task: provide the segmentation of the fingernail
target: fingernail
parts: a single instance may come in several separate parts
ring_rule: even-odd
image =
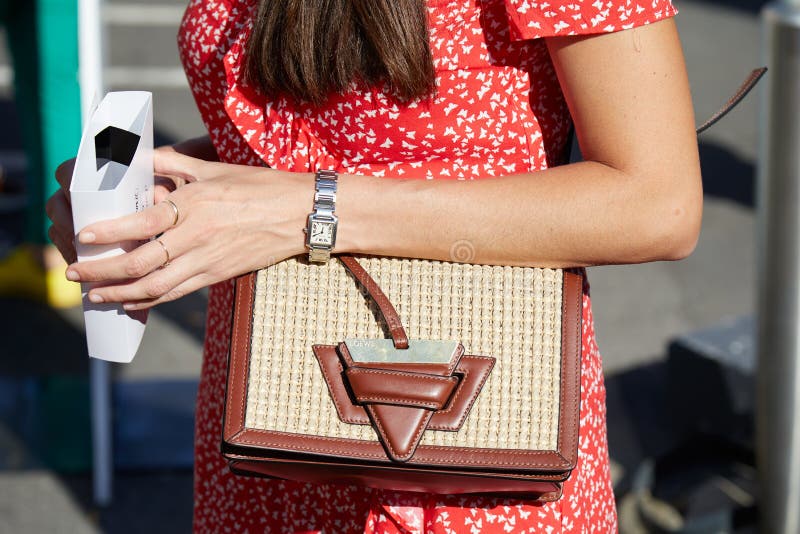
[[[102,303],[104,300],[102,296],[97,294],[91,293],[89,295],[89,300],[93,303]]]
[[[66,278],[71,281],[79,281],[80,277],[78,272],[70,269],[66,271]]]
[[[81,232],[79,235],[79,241],[82,243],[91,243],[95,241],[96,237],[94,233],[92,232]]]
[[[123,305],[123,309],[128,310],[132,310],[135,308],[135,304],[131,303],[124,303]]]

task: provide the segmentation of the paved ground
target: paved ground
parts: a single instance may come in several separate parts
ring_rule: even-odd
[[[647,532],[629,512],[632,505],[625,493],[636,487],[636,472],[643,458],[664,453],[681,444],[664,401],[666,374],[664,359],[668,342],[676,336],[754,311],[754,235],[753,182],[758,137],[757,98],[750,98],[730,117],[702,137],[701,147],[706,195],[704,225],[697,251],[683,262],[594,268],[589,270],[599,344],[605,360],[609,392],[609,435],[621,505],[623,532]],[[0,338],[5,340],[0,366],[0,390],[15,391],[10,400],[0,398],[0,532],[94,532],[189,531],[191,506],[191,478],[188,470],[125,471],[117,476],[115,503],[108,509],[98,511],[91,505],[89,480],[83,472],[51,471],[50,464],[18,431],[21,414],[49,413],[35,411],[26,400],[41,397],[41,375],[81,377],[87,372],[78,312],[57,313],[18,301],[0,300]],[[144,89],[154,91],[156,129],[163,142],[200,134],[203,129],[186,85],[179,72],[174,37],[182,2],[151,0],[133,5],[114,1],[107,17],[111,38],[109,78],[113,89]],[[683,0],[676,3],[681,11],[678,19],[699,119],[713,112],[759,60],[759,11],[762,1],[707,2]],[[136,363],[115,369],[118,380],[187,379],[199,374],[204,295],[198,294],[154,312]],[[8,168],[20,167],[19,142],[11,127],[0,133],[0,164]],[[7,59],[0,48],[0,113],[6,125],[14,123],[9,98]],[[54,380],[44,390],[70,388]]]

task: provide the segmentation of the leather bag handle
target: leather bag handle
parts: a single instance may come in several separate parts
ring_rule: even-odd
[[[377,305],[380,313],[389,329],[395,349],[408,349],[408,339],[400,318],[391,302],[379,286],[369,274],[354,257],[347,255],[338,255],[338,259],[360,284],[364,287],[367,294]]]
[[[713,125],[730,112],[755,86],[767,71],[767,67],[761,67],[753,70],[748,76],[733,96],[715,113],[708,119],[695,129],[698,135]]]

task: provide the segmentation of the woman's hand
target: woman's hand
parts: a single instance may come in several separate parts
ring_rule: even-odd
[[[46,205],[46,213],[53,223],[48,232],[50,239],[56,246],[67,263],[74,263],[77,259],[74,242],[74,233],[69,190],[75,162],[75,157],[62,163],[57,169],[55,175],[57,180],[61,187],[48,201]],[[187,140],[173,145],[160,147],[155,150],[156,155],[165,152],[172,153],[176,152],[206,159],[210,159],[216,156],[210,141],[207,136]],[[155,177],[154,198],[156,203],[160,202],[179,187],[186,184],[185,177],[163,175]]]
[[[71,264],[66,275],[70,280],[99,283],[88,295],[92,302],[122,302],[130,310],[147,308],[159,303],[175,299],[198,289],[269,265],[304,251],[303,229],[313,188],[313,175],[280,172],[264,168],[207,162],[171,151],[158,151],[154,157],[156,173],[187,184],[164,197],[177,206],[179,217],[169,202],[161,202],[139,213],[86,226],[78,236],[79,242],[89,244],[108,244],[159,237],[125,254],[111,258]]]
[[[46,213],[53,223],[47,231],[50,239],[58,249],[64,259],[68,263],[75,262],[77,257],[74,244],[74,234],[72,214],[69,193],[69,188],[75,162],[75,158],[62,162],[58,167],[55,174],[57,180],[61,188],[52,196],[48,200],[45,206]]]

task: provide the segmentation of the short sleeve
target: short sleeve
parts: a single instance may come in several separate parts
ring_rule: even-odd
[[[596,34],[613,32],[632,28],[674,16],[677,11],[670,0],[504,0],[511,29],[512,38],[520,40],[556,36]]]

